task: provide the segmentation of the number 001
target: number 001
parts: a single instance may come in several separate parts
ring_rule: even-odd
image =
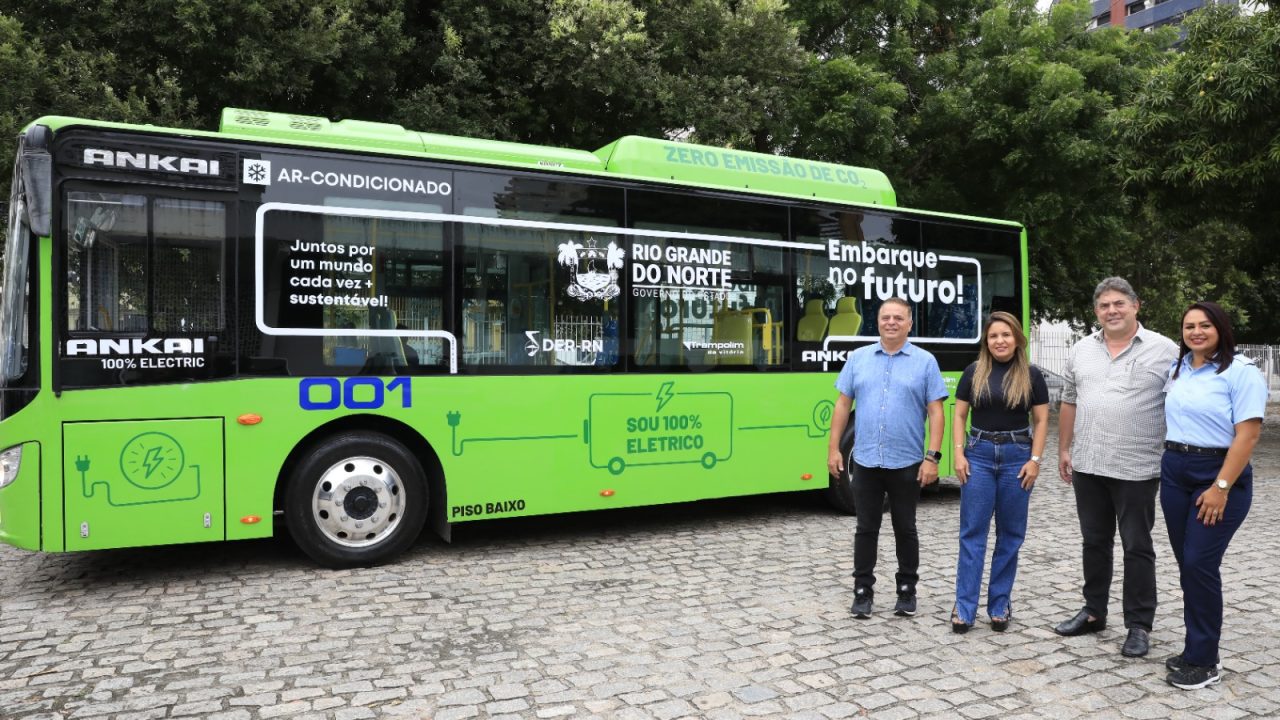
[[[394,390],[400,390],[401,406],[405,408],[411,407],[411,385],[408,378],[400,377],[391,380],[384,385],[382,379],[370,377],[349,377],[342,381],[332,377],[302,379],[299,386],[299,404],[305,410],[332,410],[341,407],[356,410],[378,409],[383,406],[387,394]],[[371,389],[372,396],[361,399],[357,396],[368,396]]]

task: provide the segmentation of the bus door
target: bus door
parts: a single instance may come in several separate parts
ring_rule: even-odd
[[[58,346],[55,366],[56,410],[62,421],[61,463],[66,550],[84,550],[225,539],[224,419],[222,401],[228,395],[207,382],[234,375],[230,260],[232,205],[220,194],[82,182],[64,185],[62,227],[55,243]]]
[[[63,424],[63,466],[67,550],[82,550],[179,543],[225,539],[224,523],[223,422],[220,418],[177,419],[111,422],[68,422]]]

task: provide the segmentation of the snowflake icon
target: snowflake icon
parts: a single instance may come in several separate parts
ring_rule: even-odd
[[[262,160],[246,160],[243,168],[242,181],[247,184],[262,185],[268,185],[271,183],[270,172],[270,161]]]

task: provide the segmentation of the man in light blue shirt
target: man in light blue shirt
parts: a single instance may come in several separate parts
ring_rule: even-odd
[[[921,487],[937,481],[944,422],[943,402],[948,396],[935,356],[907,341],[912,324],[910,305],[900,297],[884,300],[877,317],[880,342],[851,352],[834,385],[840,392],[832,422],[828,464],[831,475],[841,477],[848,463],[855,505],[858,509],[854,546],[855,595],[851,611],[856,618],[867,618],[871,614],[882,504],[888,494],[898,560],[896,615],[915,615],[919,559],[916,508]],[[852,458],[844,458],[839,445],[855,401],[857,408]],[[924,420],[929,421],[929,450],[924,452]]]

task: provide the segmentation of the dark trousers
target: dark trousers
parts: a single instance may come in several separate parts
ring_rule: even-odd
[[[920,493],[920,487],[917,479],[919,464],[898,469],[870,468],[852,464],[853,490],[857,519],[854,541],[854,569],[855,587],[872,587],[875,582],[874,571],[877,560],[879,531],[881,527],[883,502],[887,493],[896,544],[898,567],[896,577],[897,587],[907,586],[910,591],[914,591],[918,578],[919,556],[919,543],[916,525],[916,510]]]
[[[1223,615],[1223,603],[1220,569],[1222,559],[1231,539],[1246,517],[1252,502],[1252,467],[1247,465],[1230,490],[1222,519],[1210,527],[1197,518],[1197,498],[1206,491],[1217,493],[1216,489],[1209,490],[1223,464],[1221,457],[1166,451],[1162,459],[1161,500],[1169,537],[1178,565],[1184,603],[1185,640],[1183,658],[1186,663],[1201,666],[1213,666],[1219,661],[1219,645]]]
[[[1123,602],[1125,627],[1151,630],[1157,602],[1155,572],[1155,555],[1151,533],[1154,523],[1155,497],[1159,487],[1159,478],[1139,481],[1124,480],[1074,471],[1072,480],[1082,535],[1085,609],[1095,618],[1107,618],[1112,575],[1114,538],[1118,527],[1124,555]]]

